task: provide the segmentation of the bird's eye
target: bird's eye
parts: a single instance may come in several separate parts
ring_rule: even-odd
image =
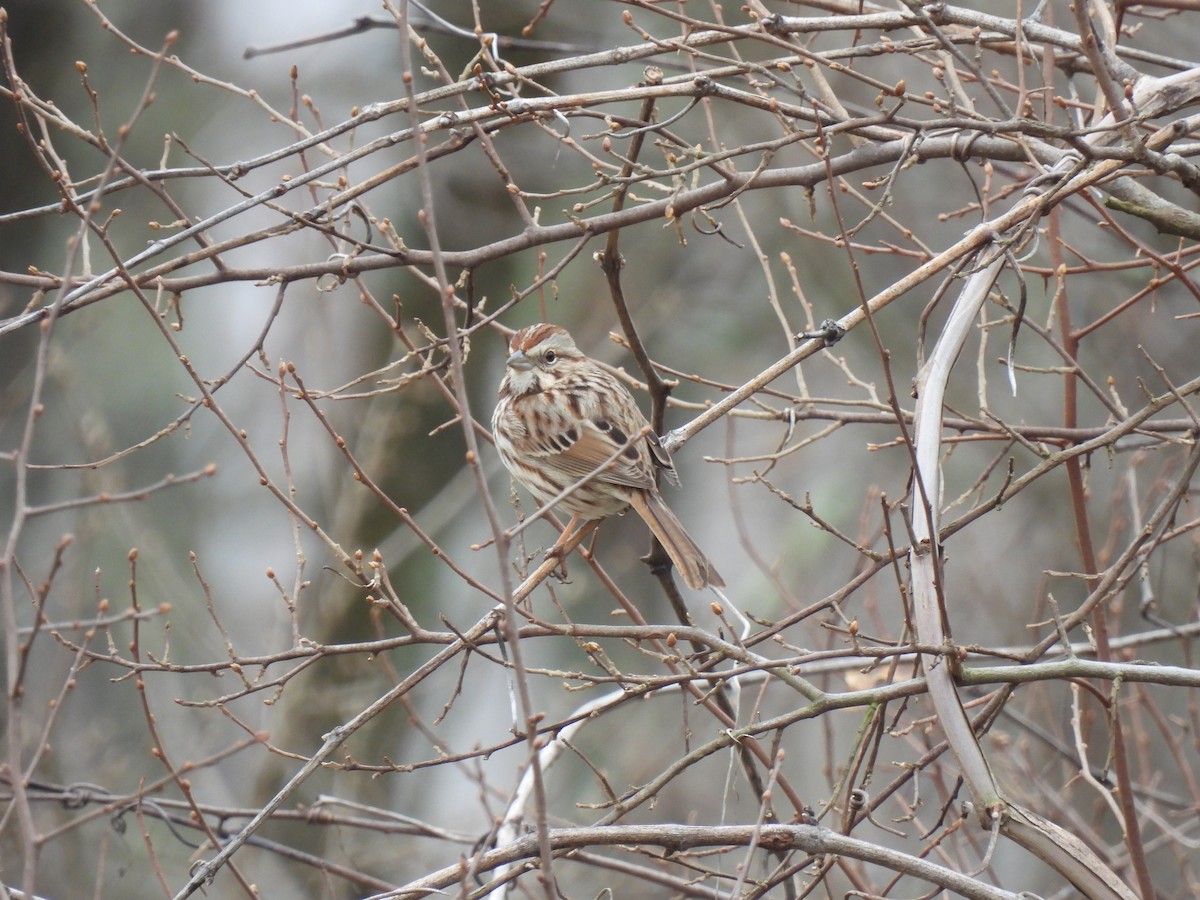
[[[552,350],[547,350],[544,355],[544,359],[547,364],[553,364],[557,358],[557,354]]]

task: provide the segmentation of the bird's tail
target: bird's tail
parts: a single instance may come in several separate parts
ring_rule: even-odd
[[[687,586],[698,591],[708,586],[724,587],[725,583],[706,556],[696,544],[659,494],[647,491],[638,490],[632,492],[631,505],[634,510],[646,523],[658,541],[662,544]]]

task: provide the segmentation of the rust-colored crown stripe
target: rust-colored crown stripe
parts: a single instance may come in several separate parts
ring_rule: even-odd
[[[565,333],[565,330],[558,326],[546,323],[539,323],[522,329],[515,334],[510,343],[510,352],[527,351],[552,335],[558,333]]]

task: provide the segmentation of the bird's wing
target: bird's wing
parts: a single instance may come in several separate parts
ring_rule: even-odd
[[[610,459],[623,444],[629,444],[608,467],[595,476],[596,480],[641,489],[654,488],[654,481],[648,459],[648,450],[645,437],[626,434],[610,421],[602,417],[591,420],[584,420],[560,433],[554,442],[553,463],[571,475],[581,478],[590,473]]]

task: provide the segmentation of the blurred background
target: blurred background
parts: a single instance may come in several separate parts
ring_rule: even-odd
[[[165,263],[179,290],[142,285],[153,311],[126,289],[70,308],[48,332],[20,316],[55,301],[54,276],[83,282],[180,231],[179,210],[195,223],[412,124],[397,109],[297,151],[296,142],[405,96],[403,42],[394,27],[332,37],[362,17],[389,18],[377,3],[6,2],[7,65],[0,126],[0,501],[10,556],[6,777],[26,771],[37,852],[12,804],[0,822],[0,873],[14,886],[33,873],[39,895],[156,897],[182,889],[191,863],[214,853],[187,818],[202,807],[216,833],[233,834],[294,775],[331,729],[349,720],[432,657],[439,642],[381,643],[409,634],[375,589],[356,584],[339,554],[380,554],[396,599],[431,633],[465,631],[495,605],[502,572],[446,376],[445,322],[432,268],[387,261],[340,278],[301,268],[403,247],[430,250],[416,168],[384,177],[320,230],[301,215],[410,158],[412,140],[387,143],[303,187],[215,223],[205,238],[230,242],[216,266],[191,239],[130,267],[135,274]],[[822,690],[845,691],[904,679],[915,670],[866,670],[847,629],[889,646],[906,643],[902,569],[877,556],[907,545],[911,466],[889,395],[910,413],[912,384],[956,292],[931,278],[675,452],[684,487],[667,499],[729,583],[729,599],[761,628],[790,623],[754,652],[793,659]],[[675,429],[782,357],[822,318],[841,318],[1016,199],[1037,167],[998,157],[867,162],[838,178],[743,191],[673,220],[658,216],[620,230],[623,294],[650,356],[678,380],[665,426]],[[1069,198],[1019,249],[1022,279],[1007,272],[952,380],[944,490],[947,522],[986,506],[1004,483],[1064,446],[1064,371],[1084,373],[1075,423],[1092,434],[1196,376],[1194,242],[1105,209],[1100,194]],[[504,815],[530,752],[513,734],[511,682],[495,644],[441,667],[376,717],[301,786],[235,861],[265,897],[354,897],[396,886],[469,855]],[[490,134],[514,194],[479,140],[429,163],[437,235],[443,251],[470,253],[533,230],[578,221],[605,213],[642,101],[626,98],[499,125]],[[753,64],[797,54],[815,58],[851,117],[872,117],[908,91],[899,120],[951,116],[927,98],[954,94],[932,44],[885,51],[914,34],[840,31],[777,41],[748,39],[529,76],[522,98],[631,89],[657,64],[668,78],[703,70],[738,90],[809,108],[826,100],[800,60],[787,70]],[[1076,517],[1057,471],[948,536],[944,590],[956,641],[968,647],[1027,648],[1085,599]],[[641,381],[597,259],[604,234],[487,252],[458,286],[469,412],[485,431],[504,364],[506,330],[546,319],[569,327],[582,350]],[[806,167],[870,144],[870,138],[800,136],[811,124],[746,103],[663,98],[641,154],[629,209],[717,180],[716,170],[685,162],[743,147],[724,164],[742,173]],[[651,780],[722,727],[676,688],[639,704],[622,703],[547,774],[551,824],[584,824],[603,817],[612,798]],[[984,739],[1018,800],[1075,829],[1119,868],[1123,827],[1078,781],[1065,682],[1021,690]],[[1158,793],[1163,770],[1192,782],[1197,710],[1180,689],[1122,687],[1149,841],[1165,897],[1192,890],[1195,785]],[[1154,419],[1169,424],[1086,457],[1087,513],[1103,567],[1119,557],[1175,482],[1191,443],[1189,412],[1175,405]],[[897,829],[864,826],[866,838],[918,853],[959,801],[952,764],[926,759],[939,739],[922,699],[894,702],[874,739],[878,785],[921,771],[878,815]],[[676,41],[693,16],[713,27],[747,25],[747,11],[686,2],[667,8],[559,0],[499,62],[517,68],[645,43],[640,28]],[[1198,568],[1186,484],[1171,534],[1106,606],[1114,638],[1174,627],[1176,637],[1130,650],[1129,657],[1190,666]],[[835,828],[861,747],[862,708],[798,719],[777,733],[790,786]],[[760,801],[726,751],[688,767],[629,821],[753,823]],[[620,683],[580,640],[522,640],[534,707],[553,723]],[[1096,98],[1093,81],[963,45],[1020,115],[1065,126]],[[670,599],[644,565],[647,531],[632,515],[605,523],[594,553],[649,623],[673,621]],[[627,623],[613,592],[576,556],[567,580],[534,593],[533,614],[552,622]],[[455,81],[478,63],[479,41],[441,28],[476,29],[470,2],[411,12],[430,51]],[[1185,62],[1200,44],[1196,13],[1148,10],[1123,19],[1123,43]],[[105,230],[80,242],[80,217],[63,209],[60,181],[90,191],[119,140],[121,160],[141,172],[190,171],[107,192],[91,215]],[[646,890],[646,876],[563,862],[561,881],[580,896]],[[984,880],[1052,896],[1062,885],[1004,844]],[[800,695],[758,680],[740,694],[739,724],[797,712]],[[601,641],[610,672],[665,679],[666,667],[644,643]],[[481,431],[483,481],[504,527],[517,520],[510,480]],[[519,38],[541,6],[479,3],[484,31]],[[546,521],[526,529],[511,561],[522,573],[557,536]],[[1084,711],[1095,766],[1105,768],[1108,708],[1098,700]],[[489,106],[478,90],[421,104],[422,119]],[[1022,293],[1026,302],[1013,396],[1003,360]],[[705,596],[684,592],[697,625],[730,636]],[[414,61],[417,93],[443,84],[431,57]],[[1150,186],[1187,208],[1196,198],[1165,177]],[[955,862],[987,843],[977,832],[947,845]],[[1051,2],[1041,21],[1074,31],[1066,3]],[[785,15],[851,13],[828,4],[776,6]],[[40,120],[10,96],[22,82],[44,107]],[[1078,360],[1064,358],[1064,310],[1078,340]],[[331,431],[394,506],[363,484]],[[205,409],[181,353],[218,401]],[[964,74],[965,91],[999,121],[982,88]],[[291,364],[313,402],[303,400],[279,366]],[[157,805],[147,819],[129,798],[142,791]],[[215,895],[241,895],[225,869]],[[492,327],[475,326],[519,295]],[[1022,444],[995,423],[1030,431]],[[834,871],[831,891],[855,881]]]

